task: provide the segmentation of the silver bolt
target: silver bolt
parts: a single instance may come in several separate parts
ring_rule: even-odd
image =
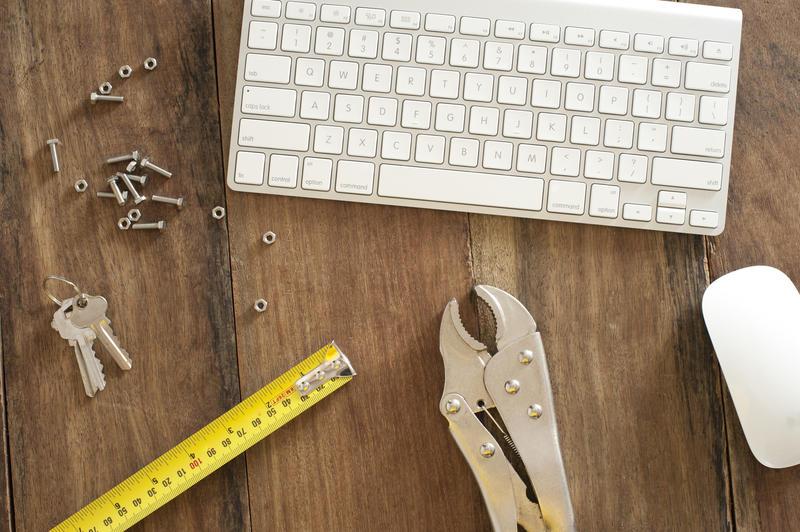
[[[129,163],[126,167],[126,172],[131,172],[135,170],[138,164],[138,160],[133,160],[129,162]]]
[[[276,235],[273,231],[268,231],[263,235],[262,240],[265,244],[269,245],[273,244],[276,240]]]
[[[156,222],[150,223],[136,223],[132,225],[132,229],[139,229],[143,230],[148,229],[152,229],[163,230],[166,224],[164,220]]]
[[[495,445],[490,442],[486,442],[481,445],[480,450],[480,454],[485,458],[491,458],[495,453]]]
[[[92,92],[90,96],[90,100],[93,104],[99,101],[122,102],[124,102],[124,96],[104,95],[97,94],[96,92]]]
[[[47,140],[47,145],[49,145],[52,160],[53,172],[60,172],[60,167],[58,159],[57,151],[56,146],[59,142],[59,138],[56,138]]]
[[[88,188],[88,184],[86,180],[84,179],[80,179],[75,182],[74,187],[77,192],[84,192]]]
[[[184,203],[184,197],[174,198],[156,195],[150,197],[152,201],[170,204],[172,204],[176,206],[178,210],[182,210]]]
[[[267,309],[268,305],[268,303],[265,299],[261,298],[254,303],[254,308],[258,313],[263,312]]]
[[[514,379],[511,379],[505,383],[505,389],[507,393],[511,394],[515,394],[519,391],[520,387],[520,382]]]
[[[122,231],[127,230],[130,228],[131,224],[130,220],[126,217],[125,217],[118,219],[118,225],[119,229],[124,230]]]
[[[116,176],[111,176],[106,180],[117,201],[119,205],[124,205],[126,201],[126,198],[122,196],[122,193],[118,185],[116,180]]]
[[[168,178],[172,177],[172,173],[152,163],[149,158],[145,157],[139,162],[139,166],[143,168],[147,168],[152,170]]]
[[[446,409],[447,413],[452,414],[459,412],[461,407],[461,402],[457,399],[453,398],[447,400],[446,405]]]
[[[534,419],[538,419],[542,416],[543,410],[540,404],[536,404],[529,406],[527,412],[528,416]]]
[[[119,156],[111,157],[106,160],[107,164],[113,164],[127,161],[131,160],[138,161],[139,157],[139,151],[135,151],[130,154],[123,155]]]
[[[138,205],[138,204],[147,199],[146,196],[140,195],[133,185],[127,174],[120,173],[115,174],[121,179],[132,195],[134,199],[134,203]]]
[[[533,352],[530,350],[526,349],[522,351],[521,351],[519,356],[519,360],[522,364],[526,365],[532,362],[533,360]]]
[[[116,198],[115,194],[111,192],[103,191],[99,191],[96,193],[97,197],[106,198]],[[124,200],[127,201],[128,196],[128,192],[126,191],[122,191],[122,195]]]
[[[212,209],[212,217],[218,220],[219,220],[225,217],[226,212],[224,208],[220,206],[217,206]]]
[[[145,185],[147,180],[147,176],[146,174],[140,175],[127,174],[128,178],[133,182],[137,182],[143,186]]]

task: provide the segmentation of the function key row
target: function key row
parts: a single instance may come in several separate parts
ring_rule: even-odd
[[[455,33],[457,27],[460,34],[485,37],[490,35],[492,23],[489,19],[463,16],[458,23],[456,16],[432,13],[425,16],[424,27],[425,31],[437,33]],[[389,26],[396,29],[419,30],[422,26],[422,14],[412,11],[392,10],[389,19]],[[519,21],[496,20],[493,36],[500,38],[522,40],[526,38],[527,24]],[[564,43],[569,45],[594,47],[596,34],[595,29],[578,27],[566,27],[563,36]],[[379,8],[357,7],[355,11],[355,25],[382,27],[386,25],[386,10]],[[609,49],[626,50],[630,49],[630,33],[608,30],[600,30],[598,47]],[[320,11],[320,21],[328,23],[350,24],[352,11],[349,6],[322,4]],[[696,57],[701,53],[699,40],[674,37],[669,39],[668,54],[677,56]],[[285,15],[287,19],[312,21],[316,19],[317,5],[309,2],[287,1]],[[638,52],[660,54],[664,52],[665,38],[657,35],[635,34],[632,48]],[[561,42],[561,28],[557,25],[533,23],[530,28],[529,37],[532,41],[556,43]],[[702,54],[705,59],[728,61],[732,59],[733,45],[725,42],[705,41],[702,47]],[[275,18],[282,16],[283,3],[279,0],[253,0],[251,12],[253,16]]]

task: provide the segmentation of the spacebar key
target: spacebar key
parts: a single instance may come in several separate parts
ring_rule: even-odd
[[[382,164],[380,168],[379,177],[378,195],[386,197],[434,201],[451,203],[531,210],[541,210],[543,197],[543,180],[538,178],[520,177],[475,172]]]
[[[306,124],[266,120],[242,119],[240,123],[239,134],[239,145],[245,147],[253,147],[284,150],[305,151],[309,148],[310,125]]]

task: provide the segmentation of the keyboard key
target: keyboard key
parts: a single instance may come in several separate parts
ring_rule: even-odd
[[[526,28],[526,24],[522,22],[516,21],[497,20],[495,24],[495,37],[500,38],[505,38],[521,40],[525,38]]]
[[[634,123],[630,121],[608,119],[605,122],[604,146],[625,149],[630,149],[633,144],[633,137]]]
[[[269,116],[286,117],[293,117],[295,114],[295,108],[297,96],[297,91],[289,89],[281,89],[265,87],[245,86],[243,90],[242,103],[241,107],[242,113],[257,114]]]
[[[377,140],[378,134],[376,130],[368,129],[353,128],[349,130],[348,141],[347,154],[351,156],[374,158],[377,152]]]
[[[465,75],[464,98],[466,100],[484,102],[491,102],[493,99],[493,92],[494,76],[487,74],[468,73]]]
[[[537,178],[502,175],[467,171],[382,164],[379,171],[379,181],[378,192],[380,196],[464,204],[532,210],[541,210],[544,181]]]
[[[420,14],[416,12],[392,10],[390,17],[390,27],[398,29],[405,29],[416,30],[420,28]]]
[[[416,140],[415,159],[417,162],[434,164],[442,164],[444,160],[445,143],[446,141],[445,137],[436,135],[427,135],[419,134]]]
[[[451,40],[450,63],[452,66],[472,68],[476,68],[479,64],[480,46],[480,42],[476,40],[453,39]]]
[[[326,23],[337,23],[346,24],[350,22],[351,10],[349,6],[335,5],[326,4],[321,7],[320,20]]]
[[[310,128],[309,124],[293,123],[267,120],[241,119],[239,129],[239,144],[243,146],[282,150],[307,151],[309,146]]]
[[[564,39],[565,44],[585,46],[594,46],[595,34],[594,29],[576,27],[566,27]]]
[[[394,127],[397,121],[397,116],[398,100],[391,98],[375,97],[371,97],[369,103],[367,123],[372,125],[376,125]]]
[[[336,122],[355,123],[360,123],[363,118],[364,97],[359,95],[336,94],[334,109],[334,119]]]
[[[331,61],[330,66],[329,82],[328,84],[330,88],[337,89],[355,90],[357,86],[359,64],[354,62]]]
[[[537,46],[521,45],[519,48],[517,70],[522,73],[545,74],[547,66],[547,48],[542,46]]]
[[[589,216],[608,218],[617,218],[619,209],[620,187],[611,185],[592,184],[590,191],[590,203]]]
[[[284,24],[281,46],[282,51],[306,53],[310,51],[311,30],[311,26],[292,24]]]
[[[687,202],[687,194],[682,192],[670,191],[659,191],[658,196],[658,206],[685,209]]]
[[[416,60],[418,63],[429,64],[443,65],[446,51],[446,39],[438,37],[419,36],[417,42],[417,49]]]
[[[295,85],[320,87],[323,85],[324,75],[325,61],[320,59],[298,58],[296,64]]]
[[[469,17],[462,17],[460,23],[460,33],[465,35],[488,36],[491,28],[491,22],[489,19]]]
[[[677,209],[662,207],[657,207],[656,221],[659,223],[678,225],[682,225],[685,221],[685,209]]]
[[[665,117],[669,120],[673,120],[677,121],[690,122],[694,121],[696,99],[695,95],[671,92],[667,96],[667,101]]]
[[[552,52],[552,57],[551,74],[555,76],[568,77],[578,77],[580,73],[581,52],[577,50],[561,48],[554,48]]]
[[[436,98],[442,98],[453,99],[458,98],[460,85],[460,73],[457,71],[441,70],[436,69],[431,72],[430,96]]]
[[[474,106],[470,109],[469,132],[472,134],[496,136],[498,132],[499,114],[499,110],[496,108]]]
[[[392,68],[390,65],[376,64],[366,64],[364,67],[364,76],[362,85],[363,91],[387,93],[391,91],[392,75]]]
[[[547,113],[539,113],[538,117],[537,132],[536,138],[541,141],[564,142],[566,135],[566,115]]]
[[[311,21],[315,19],[316,13],[316,4],[305,2],[297,2],[291,1],[286,3],[286,18],[291,19]]]
[[[681,61],[662,59],[654,59],[653,63],[652,84],[658,86],[676,88],[680,86],[681,74]]]
[[[666,148],[668,128],[667,125],[663,124],[640,122],[638,130],[638,141],[637,148],[641,151],[651,151],[664,152]]]
[[[648,68],[648,58],[643,56],[621,55],[618,81],[625,83],[644,84],[647,82]]]
[[[456,20],[455,16],[438,14],[427,14],[425,21],[425,31],[435,32],[452,33],[455,31],[456,24]]]
[[[577,177],[579,174],[581,153],[579,149],[559,147],[553,147],[551,157],[551,173],[554,175]]]
[[[331,94],[327,92],[304,91],[302,95],[301,104],[300,117],[304,119],[321,120],[327,120],[329,116]]]
[[[584,214],[586,187],[585,183],[579,182],[551,179],[549,183],[547,210],[548,212],[579,215]]]
[[[382,149],[381,157],[390,160],[401,160],[406,161],[410,160],[412,135],[406,132],[388,131],[383,132]]]
[[[344,128],[336,126],[320,125],[316,127],[314,146],[314,151],[318,153],[333,154],[341,154],[343,150]]]
[[[531,111],[511,109],[504,110],[503,129],[503,136],[509,138],[530,139],[532,135],[532,128],[534,115]]]
[[[585,76],[587,79],[596,80],[611,81],[614,76],[615,55],[604,52],[586,52]]]
[[[303,167],[301,186],[303,189],[310,190],[326,191],[330,189],[332,170],[332,159],[309,157],[305,157]]]
[[[324,27],[320,26],[316,32],[315,53],[321,55],[334,55],[339,56],[343,55],[344,49],[345,31],[341,28]]]
[[[584,177],[594,179],[610,180],[613,178],[614,162],[614,152],[587,150],[585,158]]]
[[[484,60],[483,67],[488,70],[511,71],[513,65],[514,45],[509,43],[487,42],[485,46]]]
[[[469,167],[476,168],[478,163],[479,149],[480,144],[478,140],[466,138],[451,138],[449,164],[455,166]]]
[[[556,25],[542,24],[535,23],[531,25],[530,38],[533,41],[543,42],[558,43],[560,39],[560,27]]]
[[[401,95],[423,96],[425,94],[426,78],[427,72],[425,69],[413,67],[398,67],[396,92]]]
[[[541,145],[520,144],[518,148],[517,166],[517,170],[521,172],[535,173],[540,174],[545,173],[547,148]]]
[[[692,210],[690,213],[690,217],[689,222],[691,226],[709,228],[716,228],[719,224],[719,214],[713,211],[697,210]]]
[[[652,217],[652,207],[646,204],[626,203],[623,207],[623,219],[627,220],[647,222],[651,221]]]
[[[388,32],[384,34],[383,42],[382,59],[389,61],[394,61],[407,62],[411,60],[412,44],[412,36],[408,34],[404,34]]]
[[[234,177],[234,182],[242,184],[263,185],[264,176],[265,154],[259,152],[237,151],[236,166]]]
[[[703,45],[703,57],[707,59],[727,61],[732,60],[733,48],[730,43],[710,41],[705,41]]]
[[[373,59],[377,57],[378,41],[378,32],[370,30],[359,30],[355,29],[350,31],[349,54],[352,57]]]
[[[486,141],[484,144],[483,167],[487,169],[506,170],[510,170],[512,166],[513,144],[509,142],[491,141]]]
[[[720,130],[679,126],[674,126],[672,130],[672,136],[671,149],[672,153],[690,155],[720,158],[724,157],[725,139],[725,132]]]
[[[437,131],[462,133],[464,129],[466,110],[465,106],[457,104],[443,104],[441,103],[437,105],[436,112],[435,128]]]
[[[599,45],[600,47],[605,48],[623,50],[627,50],[629,46],[630,37],[629,33],[625,32],[603,30],[600,32]]]
[[[297,176],[299,160],[297,156],[274,154],[270,158],[268,184],[273,187],[290,188],[295,188],[297,184]]]
[[[628,96],[629,92],[627,88],[608,86],[605,85],[600,88],[598,109],[600,113],[619,115],[623,115],[627,114],[628,106]]]
[[[719,163],[704,162],[698,161],[657,157],[653,159],[652,184],[674,187],[708,190],[720,190],[722,185],[722,178],[723,166]]]
[[[291,64],[291,58],[286,56],[279,56],[249,53],[246,57],[244,76],[245,80],[251,81],[275,83],[288,83],[290,78]]]
[[[339,192],[366,195],[371,195],[373,191],[373,184],[375,168],[374,163],[340,160],[337,165],[336,191]]]
[[[429,129],[431,121],[431,103],[426,101],[406,100],[403,103],[402,120],[401,124],[403,128],[420,129]]]
[[[701,96],[700,100],[699,119],[699,123],[717,125],[726,125],[728,112],[728,98],[722,97]]]
[[[659,54],[663,52],[664,46],[664,38],[660,36],[645,34],[636,34],[634,38],[634,51],[641,52],[654,53]]]
[[[565,98],[565,109],[570,110],[589,112],[593,111],[594,107],[594,85],[581,83],[567,83]]]
[[[256,49],[275,50],[277,43],[278,24],[271,22],[251,21],[249,26],[248,37],[248,47]]]
[[[730,66],[715,64],[695,62],[688,62],[686,66],[686,71],[685,88],[690,89],[723,93],[727,93],[730,88],[731,70]]]
[[[574,144],[589,145],[597,146],[599,142],[601,121],[599,118],[579,116],[573,116],[570,138],[570,142]]]
[[[275,18],[280,17],[282,6],[281,2],[277,0],[253,0],[251,8],[251,14],[254,16]]]
[[[527,78],[508,76],[500,76],[498,86],[497,102],[502,104],[519,105],[525,105],[527,101],[527,90],[528,82]]]
[[[661,107],[662,93],[658,91],[639,89],[635,89],[633,93],[632,115],[636,117],[651,118],[659,118],[661,115]]]
[[[358,25],[381,27],[385,25],[386,13],[383,9],[359,7],[356,10],[355,23]]]
[[[669,54],[673,55],[691,57],[696,57],[698,54],[698,41],[693,39],[679,38],[674,37],[669,39]]]
[[[619,163],[617,179],[621,182],[646,183],[647,175],[648,160],[646,156],[629,154],[621,154],[619,158]]]

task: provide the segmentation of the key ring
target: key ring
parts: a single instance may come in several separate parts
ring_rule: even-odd
[[[64,302],[56,297],[49,291],[47,287],[47,281],[52,280],[60,281],[67,284],[72,287],[75,292],[78,296],[82,295],[83,293],[76,284],[72,282],[61,276],[52,275],[48,276],[43,280],[42,287],[47,297],[57,304],[60,308]]]

